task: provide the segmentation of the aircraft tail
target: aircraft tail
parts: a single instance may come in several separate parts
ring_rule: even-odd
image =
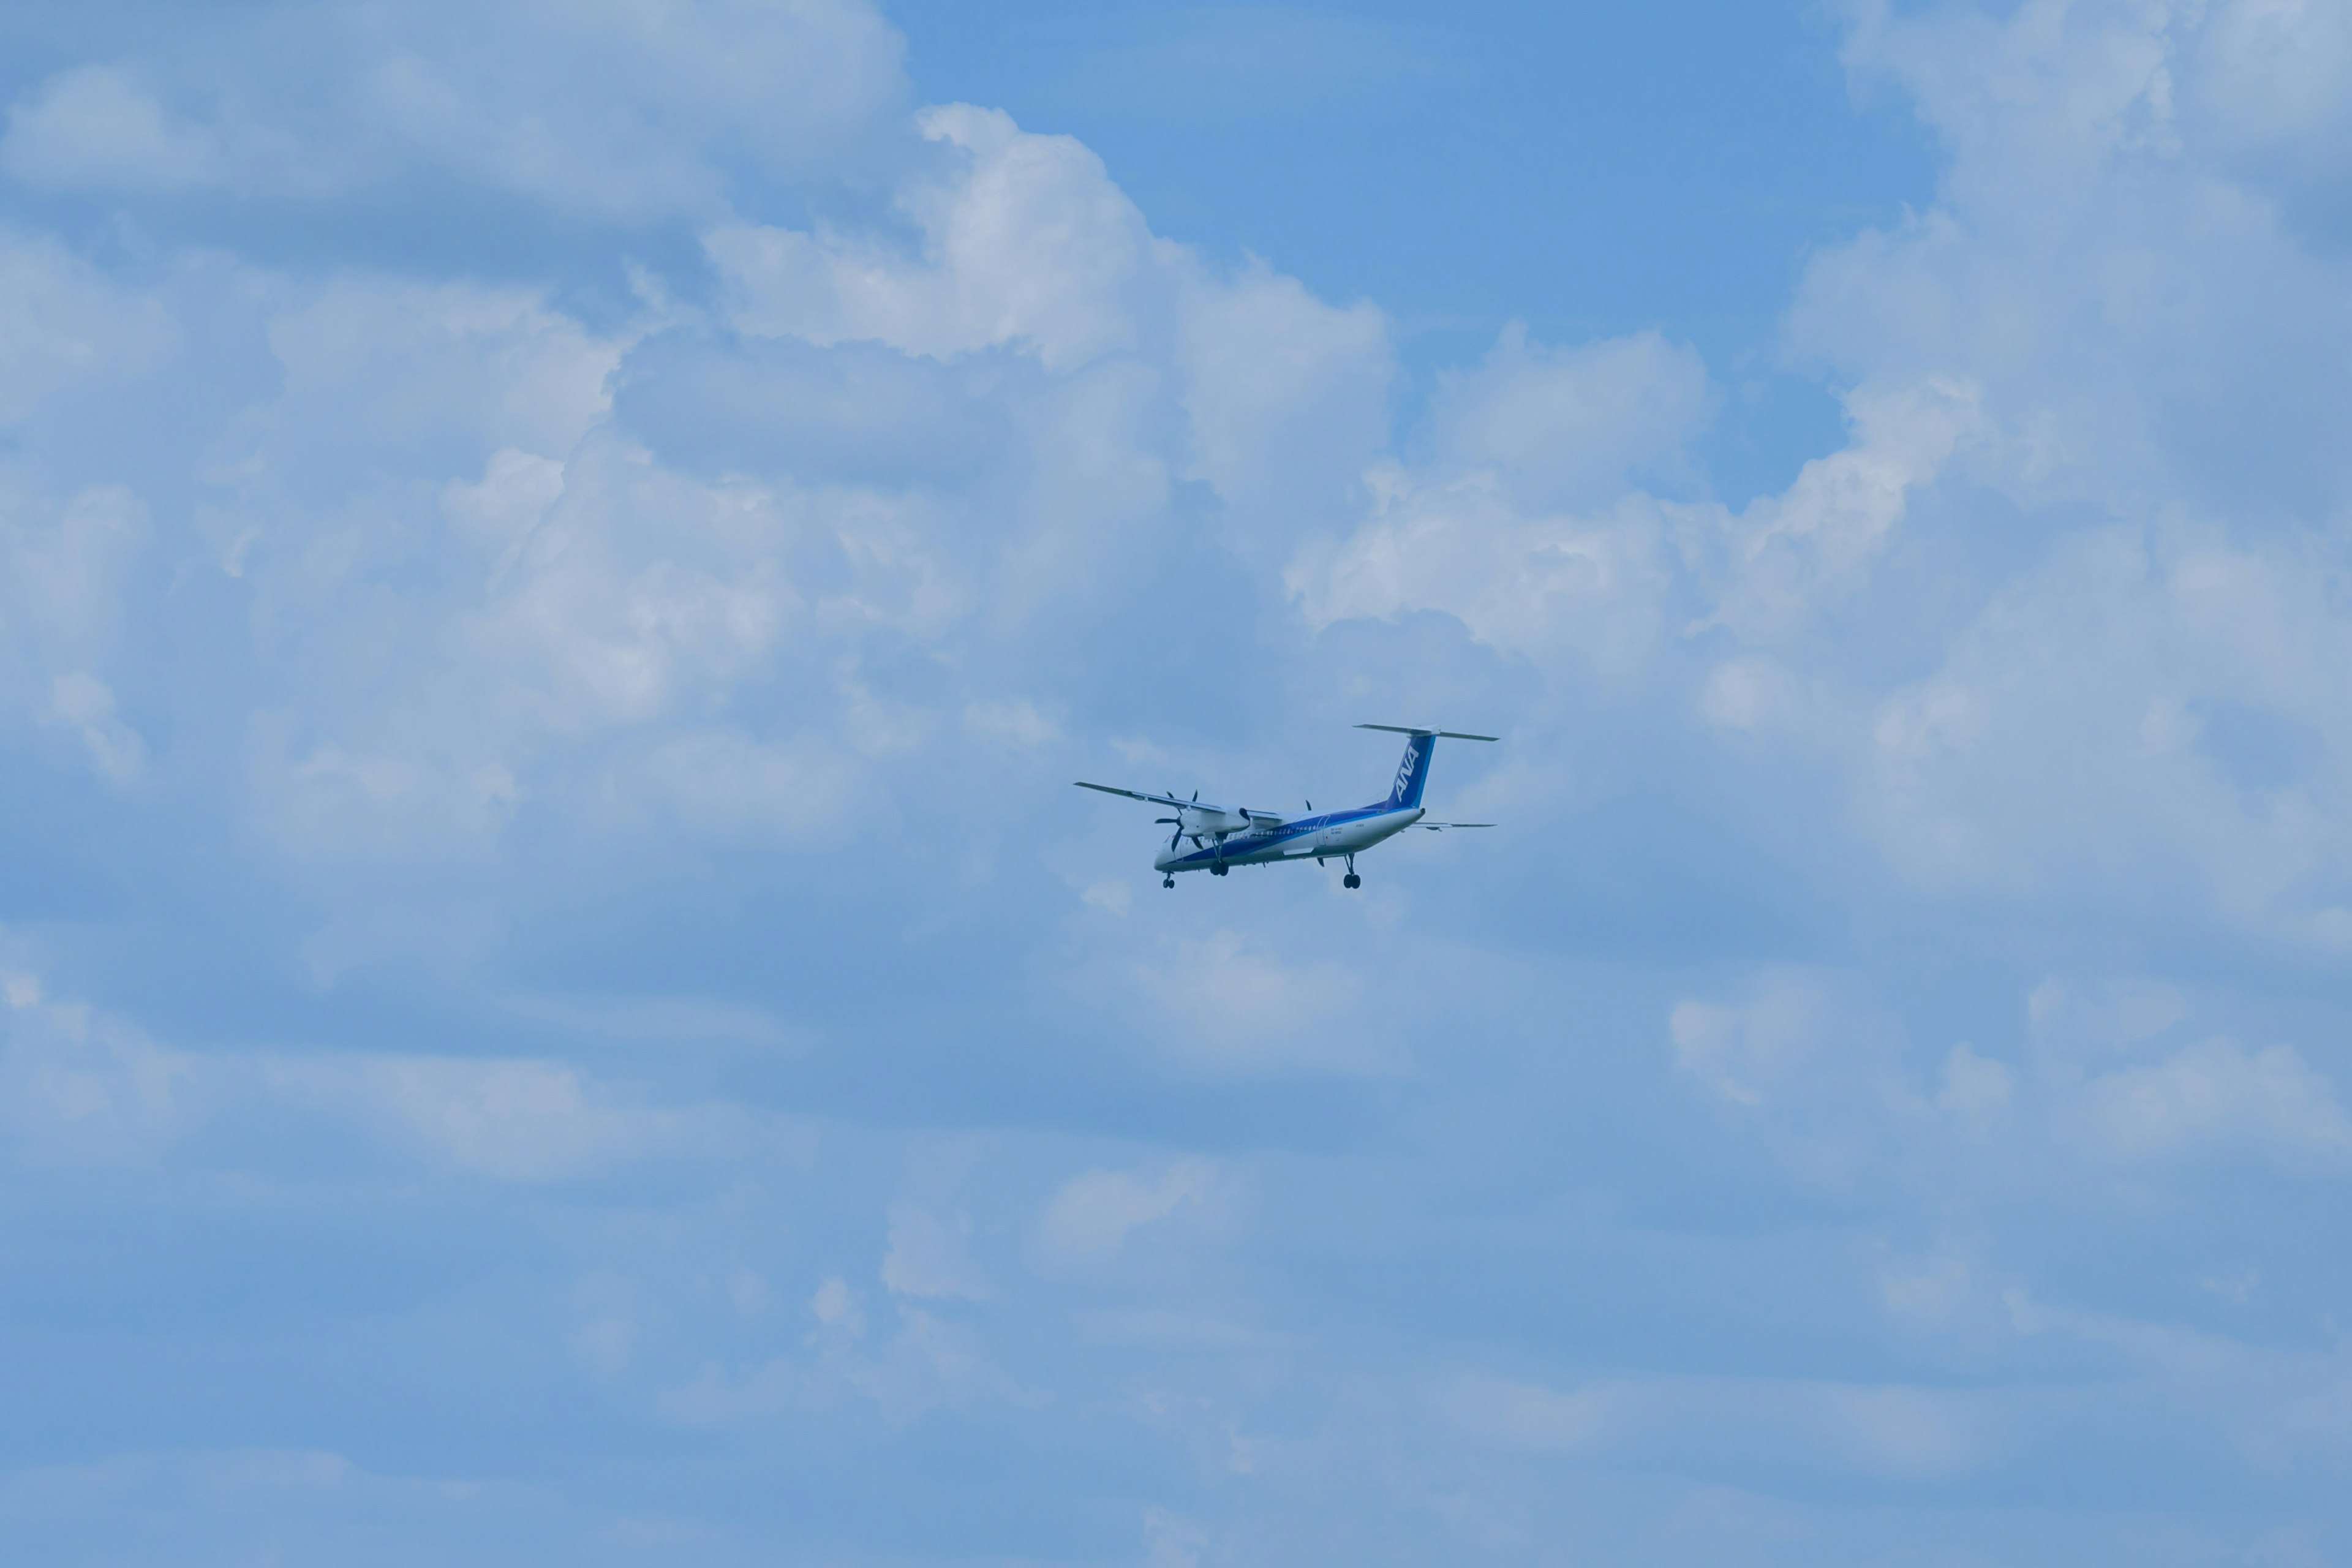
[[[1390,809],[1414,809],[1421,805],[1436,738],[1449,738],[1491,742],[1496,737],[1459,732],[1373,724],[1360,724],[1357,728],[1406,734],[1409,740],[1390,795],[1383,804]]]

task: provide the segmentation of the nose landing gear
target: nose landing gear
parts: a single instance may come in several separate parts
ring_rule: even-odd
[[[1163,888],[1172,889],[1175,884],[1171,874],[1163,878]]]

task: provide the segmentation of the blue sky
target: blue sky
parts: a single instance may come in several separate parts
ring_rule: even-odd
[[[2352,1552],[2342,1184],[2352,1173],[2343,981],[2352,940],[2352,616],[2347,615],[2352,22],[2297,0],[2034,0],[2013,5],[1077,7],[483,4],[16,7],[0,29],[0,1530],[40,1563],[939,1564],[2334,1563]],[[1499,733],[1437,752],[1431,803],[1504,831],[1401,840],[1363,861],[1363,890],[1301,868],[1159,888],[1148,812],[1068,788],[1080,776],[1277,807],[1377,796],[1396,759],[1363,720]]]

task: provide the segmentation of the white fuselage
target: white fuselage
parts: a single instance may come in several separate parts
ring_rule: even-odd
[[[1378,805],[1277,821],[1257,818],[1249,828],[1217,838],[1187,839],[1156,858],[1154,868],[1164,873],[1297,859],[1317,859],[1357,854],[1412,826],[1425,815],[1423,808]]]

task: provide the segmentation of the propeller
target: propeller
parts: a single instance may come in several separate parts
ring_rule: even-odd
[[[1171,825],[1174,828],[1169,846],[1171,851],[1174,850],[1184,837],[1184,826],[1180,806],[1179,817],[1154,819],[1160,825]],[[1192,802],[1197,803],[1199,793],[1197,787],[1191,795]],[[1176,800],[1175,792],[1171,789],[1166,793],[1171,800]],[[1199,844],[1199,837],[1196,834],[1194,843]]]

